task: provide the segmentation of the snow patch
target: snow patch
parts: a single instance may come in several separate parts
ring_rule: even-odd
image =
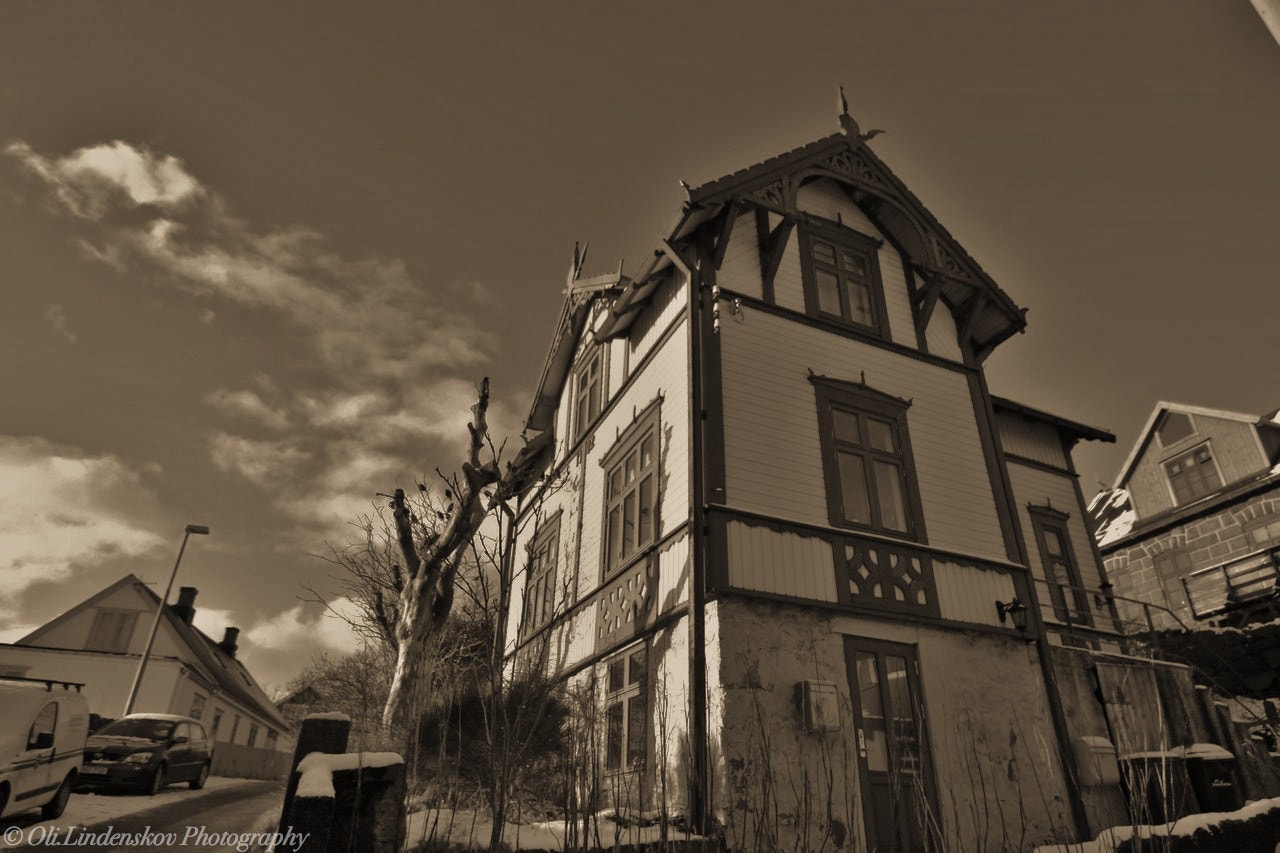
[[[344,771],[362,768],[378,768],[403,764],[403,759],[399,754],[388,752],[366,752],[331,754],[311,752],[300,761],[297,769],[300,774],[296,797],[334,798],[335,794],[333,783],[333,772]]]
[[[349,715],[339,712],[323,712],[321,713],[315,713],[307,715],[304,720],[336,720],[350,722]]]
[[[1089,503],[1088,510],[1095,520],[1097,541],[1100,546],[1104,546],[1123,537],[1131,531],[1137,519],[1129,492],[1122,488],[1100,491]]]
[[[1119,845],[1136,835],[1144,839],[1169,836],[1178,837],[1189,837],[1201,830],[1210,829],[1228,821],[1246,821],[1280,808],[1280,797],[1252,802],[1235,812],[1211,812],[1186,816],[1171,824],[1114,827],[1103,831],[1095,840],[1078,843],[1040,846],[1034,849],[1034,853],[1113,853]]]
[[[1235,758],[1234,754],[1219,745],[1203,743],[1198,743],[1188,746],[1180,746],[1161,751],[1149,751],[1132,753],[1120,756],[1120,760],[1133,760],[1137,759],[1154,760],[1173,758],[1190,758],[1208,760],[1231,760]]]

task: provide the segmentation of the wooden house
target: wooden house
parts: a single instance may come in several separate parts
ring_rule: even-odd
[[[512,658],[545,665],[587,696],[596,718],[601,796],[620,805],[687,813],[694,824],[719,823],[732,849],[834,846],[868,850],[979,849],[979,839],[1073,840],[1129,819],[1115,778],[1105,703],[1094,699],[1096,666],[1125,666],[1103,572],[1070,454],[1078,440],[1114,441],[1111,434],[990,394],[983,361],[1025,326],[1024,313],[870,149],[847,113],[840,132],[693,189],[646,263],[635,272],[585,276],[577,256],[526,429],[544,451],[545,480],[521,499],[520,601],[509,627]]]
[[[1206,621],[1240,624],[1280,617],[1280,589],[1277,585],[1280,555],[1280,421],[1275,413],[1259,416],[1165,402],[1157,403],[1110,490],[1102,492],[1090,503],[1098,521],[1099,544],[1118,599],[1120,614],[1138,630],[1190,627]]]

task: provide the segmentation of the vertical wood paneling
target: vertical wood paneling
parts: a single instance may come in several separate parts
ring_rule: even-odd
[[[656,290],[651,303],[634,322],[628,338],[631,349],[629,359],[632,371],[656,344],[668,327],[686,309],[688,293],[687,279],[677,272]]]
[[[782,259],[774,279],[775,303],[781,307],[802,313],[806,310],[800,263],[799,236],[796,229],[792,229],[788,237]]]
[[[674,539],[659,555],[659,569],[657,611],[659,615],[688,600],[689,595],[691,571],[690,554],[690,538],[687,532]]]
[[[963,355],[958,340],[958,331],[950,309],[939,301],[930,317],[930,321],[926,329],[926,343],[931,354],[959,362],[963,361]]]
[[[721,286],[749,296],[762,297],[762,284],[759,257],[759,244],[756,231],[755,214],[753,212],[738,217],[733,228],[730,240],[717,276],[717,281]]]
[[[1059,434],[1055,428],[1047,424],[1030,420],[1014,413],[996,411],[996,426],[1002,447],[1005,452],[1061,468],[1068,468],[1068,463]]]
[[[1012,575],[1006,573],[964,564],[935,560],[933,564],[938,592],[940,615],[947,619],[996,627],[1001,626],[995,607],[995,601],[1009,602],[1016,594]]]
[[[730,520],[727,524],[727,550],[729,583],[735,587],[832,603],[837,601],[833,556],[830,543],[823,539]]]
[[[725,324],[721,329],[727,494],[730,505],[771,516],[826,526],[829,519],[813,386],[807,378],[809,372],[857,382],[864,370],[868,386],[913,401],[906,414],[929,543],[940,548],[1003,560],[1004,543],[966,379],[964,374],[745,307],[741,322]]]

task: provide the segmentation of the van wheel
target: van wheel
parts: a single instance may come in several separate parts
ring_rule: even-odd
[[[189,786],[191,790],[199,790],[203,788],[209,775],[210,769],[209,763],[203,763],[197,776],[189,781]]]
[[[74,772],[65,778],[51,801],[42,806],[42,817],[47,820],[58,818],[64,813],[74,786]]]
[[[166,775],[166,767],[162,762],[155,770],[149,780],[145,790],[147,795],[153,796],[160,792],[167,784]]]

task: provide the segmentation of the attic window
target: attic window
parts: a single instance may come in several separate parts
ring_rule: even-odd
[[[1215,464],[1207,442],[1165,463],[1165,468],[1177,504],[1184,504],[1215,491],[1222,487],[1222,480]]]
[[[802,270],[807,315],[844,324],[881,336],[886,335],[884,298],[877,258],[877,241],[847,228],[806,223],[801,228]]]
[[[137,613],[133,611],[97,610],[85,647],[88,650],[115,652],[127,651],[133,632],[137,617]]]
[[[1166,411],[1163,415],[1157,428],[1160,441],[1162,445],[1168,447],[1194,434],[1194,426],[1189,416],[1179,412]]]

